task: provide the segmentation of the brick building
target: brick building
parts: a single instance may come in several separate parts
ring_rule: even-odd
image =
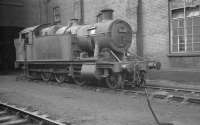
[[[114,19],[119,18],[127,21],[132,26],[133,32],[133,43],[130,50],[142,56],[158,60],[162,63],[162,69],[159,73],[159,76],[153,73],[150,78],[160,77],[158,78],[176,77],[180,76],[184,73],[192,79],[198,75],[200,63],[200,31],[198,22],[199,16],[199,11],[200,0],[20,0],[10,0],[15,3],[6,3],[5,0],[0,3],[0,9],[4,9],[4,11],[0,11],[0,16],[9,21],[4,21],[0,20],[0,26],[19,27],[21,28],[42,23],[59,23],[63,25],[67,25],[70,19],[74,17],[80,19],[80,23],[84,24],[95,23],[96,21],[96,17],[100,10],[105,9],[114,9]],[[8,8],[9,6],[10,14],[7,14]]]
[[[153,78],[168,79],[182,81],[189,81],[199,82],[200,60],[200,55],[199,51],[200,47],[199,41],[200,42],[199,16],[200,8],[199,10],[200,0],[155,0],[157,1],[151,0],[142,0],[141,8],[142,22],[142,29],[143,47],[144,56],[153,57],[160,60],[162,64],[162,70],[158,73],[152,73],[151,76]]]
[[[50,10],[52,11],[54,7],[60,7],[60,16],[61,24],[67,24],[68,20],[72,17],[81,19],[83,23],[87,24],[96,22],[96,16],[100,10],[107,8],[114,10],[114,19],[119,18],[125,20],[132,26],[133,32],[133,43],[130,49],[134,52],[141,56],[158,60],[162,63],[162,71],[154,73],[153,71],[149,77],[153,79],[155,78],[166,79],[189,81],[199,81],[198,77],[199,73],[200,59],[198,39],[200,34],[198,31],[198,28],[194,28],[199,25],[194,23],[198,21],[199,0],[108,0],[69,0],[65,1],[61,0],[53,0],[48,4],[51,4]],[[185,26],[183,20],[186,20]],[[49,18],[50,21],[54,20]],[[184,31],[189,33],[183,33]],[[178,32],[179,34],[175,33]]]
[[[50,23],[61,23],[63,25],[67,25],[72,17],[74,16],[74,6],[75,0],[46,0],[48,1],[46,5],[47,9],[47,16],[46,14],[47,22]]]
[[[198,22],[199,17],[198,16],[199,6],[200,0],[186,0],[185,5],[184,4],[184,0],[159,0],[147,2],[151,0],[143,0],[142,6],[143,24],[144,54],[147,56],[151,56],[160,59],[163,65],[163,68],[168,69],[174,68],[189,69],[196,69],[200,66],[199,49],[200,51],[199,39]],[[184,10],[186,14],[184,18]],[[188,27],[185,30],[184,27]],[[184,24],[184,20],[186,20],[185,22]]]
[[[12,69],[14,68],[15,54],[15,50],[14,46],[13,39],[18,37],[18,32],[24,28],[29,26],[36,25],[47,22],[46,16],[46,1],[38,0],[1,0],[0,3],[0,52],[0,71],[5,70]]]
[[[132,27],[134,36],[133,41],[133,45],[130,49],[135,52],[146,57],[151,57],[160,60],[162,63],[163,69],[170,69],[175,68],[186,69],[184,68],[193,69],[198,68],[200,64],[198,60],[198,51],[194,50],[192,50],[188,47],[188,49],[184,51],[181,50],[182,43],[179,46],[180,51],[175,51],[175,45],[178,50],[178,48],[173,41],[172,35],[174,31],[172,29],[171,24],[172,16],[174,12],[177,8],[172,8],[175,6],[179,6],[178,10],[184,7],[184,0],[155,0],[157,1],[149,0],[108,0],[61,0],[48,0],[48,13],[47,17],[48,19],[48,23],[53,23],[55,20],[56,12],[58,17],[57,21],[64,25],[67,25],[70,19],[74,17],[81,19],[84,24],[87,24],[96,22],[96,17],[100,10],[107,8],[114,10],[114,18],[120,18],[127,21]],[[186,0],[188,5],[187,8],[198,5],[198,0]],[[189,36],[187,40],[189,43]],[[175,3],[177,5],[171,5]],[[193,44],[194,46],[199,44]]]

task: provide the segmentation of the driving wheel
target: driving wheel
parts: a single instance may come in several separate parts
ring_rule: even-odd
[[[145,75],[145,71],[139,71],[141,72],[137,72],[136,75],[136,85],[137,87],[141,87],[145,85],[146,84]]]
[[[106,78],[106,83],[109,88],[114,89],[120,88],[121,85],[123,85],[123,79],[121,74],[117,73],[118,74],[112,74]]]
[[[42,72],[41,75],[42,80],[46,82],[47,82],[51,79],[52,73],[48,72]]]
[[[82,76],[74,76],[73,79],[74,83],[80,86],[82,86],[87,82],[85,81],[80,77]]]
[[[63,83],[65,80],[65,76],[67,76],[63,73],[56,73],[55,76],[55,80],[59,83]]]

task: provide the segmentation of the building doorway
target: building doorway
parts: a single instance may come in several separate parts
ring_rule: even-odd
[[[16,58],[16,56],[14,44],[14,39],[17,38],[18,38],[19,31],[23,29],[24,28],[18,27],[0,27],[0,35],[1,33],[0,38],[0,73],[8,73],[12,71],[14,71],[14,65]]]

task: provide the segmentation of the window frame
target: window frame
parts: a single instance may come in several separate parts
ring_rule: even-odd
[[[59,6],[55,6],[54,8],[53,6],[53,22],[54,24],[61,23],[61,14],[60,7]]]
[[[194,26],[195,28],[194,22],[194,18],[200,18],[200,15],[196,16],[185,17],[181,18],[173,18],[172,13],[173,15],[173,11],[177,9],[182,9],[180,8],[176,8],[174,9],[171,4],[172,0],[168,0],[169,20],[169,40],[170,38],[169,47],[169,53],[172,54],[186,54],[199,53],[200,55],[200,32],[194,37],[195,36],[194,31]],[[178,33],[177,34],[177,49],[178,50],[174,49],[174,45],[176,44],[174,40],[174,32],[173,21],[178,20],[182,18],[184,22],[184,26],[183,28],[184,36],[183,34],[184,40],[184,44],[183,42],[184,50],[185,51],[181,51],[180,49],[180,45],[183,43],[180,43],[180,39],[179,38],[180,34]],[[189,19],[192,19],[192,24],[191,26],[185,23],[189,23],[184,21]],[[184,15],[187,14],[187,8],[185,11],[184,8],[186,6],[182,7]],[[198,48],[195,50],[194,44],[198,44],[199,48]],[[191,27],[192,32],[187,32],[188,28],[189,28]],[[200,14],[200,5],[196,6],[199,8],[197,10]],[[175,27],[175,29],[181,28],[179,26],[178,27]],[[197,41],[194,41],[194,40],[196,37]],[[199,26],[198,24],[200,31],[200,23]],[[179,25],[179,21],[178,21],[178,25]],[[185,0],[181,1],[184,2],[184,1]],[[189,40],[187,39],[190,38]],[[185,28],[186,26],[186,30]],[[178,32],[178,30],[176,31]],[[198,38],[199,36],[199,40]]]

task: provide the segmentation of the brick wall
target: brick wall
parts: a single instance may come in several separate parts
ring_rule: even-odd
[[[200,68],[200,59],[199,55],[195,56],[181,56],[183,57],[179,56],[175,56],[169,57],[170,63],[170,67],[175,67],[184,68],[195,69],[200,71],[199,66]]]
[[[40,8],[46,9],[44,8],[45,4],[45,0],[14,0],[10,1],[6,0],[1,0],[0,3],[0,18],[1,18],[0,22],[0,26],[3,26],[26,27],[43,23],[45,23],[45,11]]]
[[[143,48],[144,56],[153,58],[159,60],[162,64],[162,68],[165,69],[181,68],[182,69],[192,69],[196,68],[200,66],[200,58],[198,54],[194,55],[188,55],[190,56],[185,55],[181,56],[169,56],[170,43],[169,34],[169,26],[168,5],[168,0],[142,0],[142,25],[143,31],[142,35],[144,43],[143,44]]]
[[[23,4],[23,6],[0,6],[0,15],[3,19],[4,20],[0,20],[0,25],[6,26],[13,26],[26,27],[34,25],[36,25],[44,23],[53,23],[53,8],[56,7],[60,7],[61,23],[62,25],[66,25],[68,24],[70,19],[74,17],[79,18],[80,18],[80,0],[13,0],[14,2]],[[114,19],[118,19],[116,18],[122,19],[126,21],[130,24],[132,28],[134,33],[137,31],[137,8],[138,4],[137,0],[84,0],[84,20],[85,24],[89,24],[97,22],[96,21],[96,16],[99,11],[106,8],[109,8],[114,10]],[[133,34],[133,43],[131,47],[131,51],[136,52],[136,36],[137,35]],[[2,0],[5,1],[7,0]]]
[[[164,70],[165,69],[176,67],[188,68],[192,68],[200,66],[200,59],[198,56],[188,57],[187,56],[181,57],[169,57],[169,39],[168,4],[168,0],[141,0],[141,12],[138,11],[138,0],[83,0],[84,10],[84,18],[83,22],[86,24],[96,23],[96,16],[100,10],[109,8],[114,10],[114,19],[120,18],[128,22],[131,26],[134,32],[140,31],[141,33],[138,38],[136,44],[136,34],[133,35],[132,45],[130,48],[132,52],[143,51],[145,57],[148,57],[159,60],[162,64]],[[81,7],[80,0],[12,0],[12,2],[17,3],[17,6],[13,5],[7,5],[1,4],[8,1],[6,0],[1,0],[0,4],[0,26],[11,26],[26,27],[43,23],[53,23],[53,7],[60,7],[61,20],[61,24],[67,25],[71,18],[75,17],[80,19],[81,14],[80,5]],[[139,13],[141,19],[137,18]]]
[[[169,66],[169,60],[167,54],[168,56],[169,50],[169,38],[168,11],[168,0],[142,0],[142,7],[143,29],[143,33],[142,38],[143,36],[144,43],[143,48],[144,46],[143,52],[144,50],[144,56],[151,57],[159,60],[160,61],[161,61],[163,68],[168,68]]]
[[[84,0],[84,21],[87,25],[88,24],[96,22],[96,16],[100,10],[105,9],[113,9],[114,11],[114,16],[113,14],[114,19],[118,19],[116,18],[122,19],[128,22],[131,26],[133,30],[133,32],[136,32],[137,30],[137,11],[138,1],[136,0]],[[134,52],[136,52],[136,37],[137,36],[133,35],[134,36],[132,42],[133,40],[133,43],[131,47],[131,51]]]
[[[74,17],[74,9],[73,11],[74,1],[76,0],[49,0],[48,4],[47,2],[48,9],[47,13],[48,23],[53,23],[53,8],[56,7],[60,7],[61,25],[62,23],[62,25],[66,25],[68,24],[70,19]]]

